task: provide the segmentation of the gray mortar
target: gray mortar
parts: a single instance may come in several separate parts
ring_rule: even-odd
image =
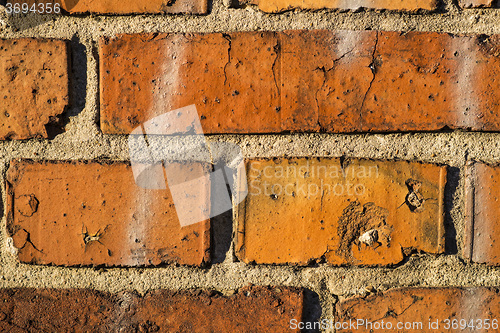
[[[385,290],[389,288],[408,286],[500,286],[500,269],[465,262],[462,258],[464,223],[464,168],[467,159],[491,162],[500,162],[500,134],[454,131],[438,133],[370,134],[335,135],[331,134],[247,135],[214,135],[207,137],[211,141],[231,142],[239,145],[245,157],[302,156],[358,157],[363,158],[414,160],[445,164],[451,167],[448,179],[451,194],[446,197],[447,223],[447,254],[438,256],[422,254],[413,256],[394,268],[337,267],[321,264],[316,267],[256,266],[243,264],[235,259],[231,242],[231,214],[225,214],[214,219],[215,248],[214,264],[208,268],[177,267],[145,268],[113,268],[109,269],[49,267],[21,264],[11,252],[5,229],[6,218],[2,217],[0,228],[0,287],[92,288],[105,291],[136,290],[141,293],[160,288],[174,289],[209,288],[227,294],[248,284],[292,286],[307,288],[307,311],[312,318],[321,311],[321,318],[333,319],[334,303],[349,296],[366,294],[369,289]],[[102,135],[98,125],[98,61],[97,46],[100,37],[126,33],[153,32],[210,32],[301,29],[416,31],[433,31],[459,34],[474,33],[491,34],[500,33],[500,9],[479,9],[461,10],[450,0],[446,0],[438,13],[409,14],[385,11],[291,11],[278,15],[267,15],[250,6],[242,9],[227,8],[231,1],[215,0],[210,14],[205,16],[178,15],[90,16],[33,18],[17,32],[0,21],[0,38],[37,37],[71,39],[73,70],[71,77],[71,106],[67,112],[68,124],[65,132],[50,140],[0,141],[0,181],[4,183],[8,162],[14,158],[50,159],[63,160],[107,158],[113,160],[129,160],[127,136]],[[315,304],[319,298],[321,310]],[[3,203],[6,196],[2,186]],[[0,202],[1,212],[4,204]]]

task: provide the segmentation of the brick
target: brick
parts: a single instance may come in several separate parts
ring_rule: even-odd
[[[279,131],[280,127],[279,109],[280,103],[278,86],[279,74],[275,74],[279,67],[276,50],[278,42],[274,33],[264,32],[226,34],[154,34],[122,35],[110,40],[101,40],[100,51],[101,94],[101,127],[103,132],[109,134],[128,134],[141,123],[160,114],[190,105],[195,104],[198,110],[205,133],[258,133]]]
[[[47,4],[51,4],[50,8],[57,4],[63,12],[73,14],[91,13],[98,14],[144,14],[148,13],[152,14],[171,13],[206,14],[208,10],[207,0],[162,0],[142,1],[124,0],[120,1],[112,0],[49,0],[45,1],[35,0],[7,0],[7,4],[9,3],[13,5],[18,4],[21,6],[25,3],[31,9],[34,3],[39,13],[49,14],[47,6],[38,7],[40,3]]]
[[[429,32],[400,32],[301,30],[275,33],[267,32],[249,32],[222,34],[123,35],[101,43],[101,127],[105,134],[127,134],[140,123],[161,113],[194,104],[200,111],[204,133],[251,133],[312,132],[344,133],[359,132],[432,131],[446,129],[464,129],[478,131],[499,131],[500,127],[497,116],[500,97],[495,88],[500,69],[500,35],[486,36],[482,35],[460,36]]]
[[[270,13],[277,13],[292,9],[307,9],[311,10],[326,9],[343,9],[356,10],[360,8],[396,10],[401,11],[416,11],[421,9],[428,10],[436,10],[438,2],[435,0],[413,0],[409,1],[391,0],[379,0],[357,1],[327,0],[239,0],[240,5],[251,4],[258,5],[262,11]]]
[[[458,3],[460,7],[465,8],[469,8],[488,7],[500,7],[500,2],[497,0],[458,0]]]
[[[277,332],[289,332],[290,320],[301,320],[303,308],[303,291],[294,288],[247,287],[230,296],[223,296],[209,290],[176,291],[160,290],[151,291],[142,296],[132,292],[123,292],[116,294],[80,289],[59,290],[55,289],[0,289],[0,330],[7,332],[41,331],[46,332],[260,332],[268,331]]]
[[[136,185],[130,166],[123,162],[64,162],[14,160],[9,167],[7,177],[7,229],[12,237],[21,262],[40,264],[69,265],[146,266],[173,263],[188,265],[201,265],[209,260],[210,238],[210,221],[205,221],[184,227],[180,225],[169,189],[163,190],[143,189]],[[187,180],[189,175],[178,172],[180,182]],[[179,164],[172,164],[172,168],[179,168]],[[206,169],[198,165],[200,173]]]
[[[455,36],[437,33],[408,33],[363,31],[359,32],[301,31],[290,31],[283,34],[282,76],[287,78],[283,83],[282,93],[284,102],[282,116],[283,130],[299,131],[303,128],[315,131],[342,132],[436,131],[445,128],[458,128],[488,131],[498,130],[497,111],[500,104],[500,95],[495,92],[496,74],[499,69],[499,35],[487,37],[476,36]]]
[[[500,168],[496,165],[490,165],[472,162],[467,165],[466,190],[466,233],[464,251],[464,256],[470,260],[480,263],[484,263],[495,266],[500,265],[500,241],[497,236],[500,231],[498,220],[500,216],[500,210],[498,206],[498,201],[500,197],[499,185],[500,181]]]
[[[200,294],[196,292],[187,292],[175,293],[161,290],[148,293],[145,297],[139,300],[136,307],[131,307],[129,311],[125,313],[125,317],[130,319],[134,323],[141,325],[148,323],[158,326],[160,331],[165,332],[290,332],[290,321],[294,319],[300,321],[302,317],[303,305],[303,292],[294,288],[280,288],[274,289],[259,287],[248,287],[240,290],[237,294],[227,297],[215,295],[205,292]],[[134,327],[133,324],[124,327]]]
[[[58,121],[58,116],[63,113],[68,104],[69,83],[68,74],[68,46],[67,41],[42,39],[0,39],[0,101],[0,139],[26,139],[34,137],[48,138],[47,128]]]
[[[6,332],[112,332],[111,323],[108,318],[112,318],[115,314],[116,305],[110,295],[92,290],[76,289],[47,289],[16,288],[12,289],[0,289],[0,331]]]
[[[336,158],[276,158],[247,160],[246,165],[249,194],[237,209],[235,216],[237,225],[236,254],[245,263],[268,264],[305,264],[324,261],[334,265],[389,265],[398,263],[414,251],[422,251],[435,254],[444,252],[443,195],[446,178],[446,166],[400,161],[344,160]]]
[[[344,301],[337,305],[335,323],[339,324],[361,320],[365,322],[347,328],[344,332],[387,332],[391,331],[406,332],[442,332],[473,331],[478,330],[486,332],[498,332],[498,319],[500,315],[499,297],[496,289],[490,288],[476,287],[478,288],[404,288],[391,290],[384,292],[361,297],[355,297]],[[371,321],[371,326],[366,323]],[[488,326],[484,325],[488,321]]]

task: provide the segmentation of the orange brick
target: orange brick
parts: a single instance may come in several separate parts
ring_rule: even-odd
[[[277,50],[278,41],[274,33],[260,32],[217,34],[153,34],[123,35],[111,40],[103,39],[100,48],[101,97],[101,125],[103,133],[114,134],[128,134],[141,123],[158,115],[190,105],[195,104],[198,110],[205,133],[249,133],[275,132],[280,130],[279,69]]]
[[[246,165],[249,193],[236,212],[237,231],[236,246],[236,255],[246,263],[269,264],[283,264],[288,263],[304,265],[310,262],[324,260],[334,265],[352,264],[357,265],[390,265],[402,261],[404,256],[416,250],[431,253],[440,253],[444,252],[443,193],[446,180],[446,166],[400,161],[347,160],[323,158],[277,158],[248,160]]]
[[[167,263],[176,263],[188,265],[201,265],[209,260],[209,220],[181,228],[172,198],[169,190],[153,190],[140,188],[135,183],[131,168],[127,163],[13,161],[8,171],[7,180],[8,201],[7,206],[7,227],[22,262],[41,264],[70,265],[146,266]],[[180,181],[186,180],[183,174],[177,172]]]
[[[298,8],[303,9],[311,9],[315,10],[320,9],[356,9],[360,8],[379,9],[397,10],[404,11],[416,11],[420,9],[431,10],[435,10],[437,7],[437,0],[407,0],[403,1],[399,0],[379,0],[357,1],[327,0],[239,0],[240,4],[253,4],[258,5],[261,10],[270,13],[282,12],[286,10]]]
[[[497,238],[500,233],[500,226],[498,222],[500,215],[500,209],[498,206],[498,201],[500,197],[499,185],[500,181],[500,168],[496,165],[489,165],[481,163],[475,163],[471,162],[467,167],[466,190],[466,212],[467,216],[465,245],[464,248],[464,256],[472,261],[492,265],[500,265],[500,240]]]
[[[390,290],[386,292],[360,297],[355,297],[342,302],[336,308],[335,324],[339,326],[343,324],[347,329],[341,331],[350,332],[452,332],[465,331],[498,332],[500,314],[499,297],[496,289],[480,288],[406,288]],[[359,321],[359,325],[346,326],[350,323]]]
[[[168,13],[206,14],[208,11],[207,4],[207,0],[162,0],[142,1],[124,0],[120,1],[114,0],[47,0],[43,1],[39,0],[7,0],[7,4],[19,4],[19,7],[26,3],[31,10],[34,3],[37,6],[32,10],[36,10],[38,14],[51,14],[56,7],[55,13],[58,13],[61,8],[64,12],[72,14],[90,13],[101,14],[118,14],[149,13],[153,14]]]
[[[290,31],[283,34],[282,77],[287,78],[283,82],[282,97],[284,101],[282,120],[284,130],[299,131],[303,128],[307,130],[334,132],[349,132],[434,131],[444,128],[460,128],[491,131],[499,130],[498,109],[500,94],[495,93],[495,82],[500,66],[500,61],[497,55],[500,49],[500,38],[497,34],[486,39],[480,36],[454,36],[439,33],[413,32],[402,34],[398,32],[372,32]]]
[[[292,288],[246,287],[239,290],[235,295],[223,296],[209,290],[174,291],[164,290],[149,291],[144,297],[128,291],[116,294],[80,289],[34,289],[28,288],[0,289],[0,329],[5,332],[175,332],[290,332],[289,324],[291,320],[301,321],[303,309],[303,290]]]
[[[0,139],[26,139],[34,137],[48,138],[47,127],[54,123],[58,122],[58,116],[63,113],[68,104],[69,81],[68,76],[68,46],[65,41],[41,39],[14,39],[0,40]]]

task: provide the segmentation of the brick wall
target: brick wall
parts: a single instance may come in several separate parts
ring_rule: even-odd
[[[2,187],[0,242],[0,322],[1,331],[190,332],[387,332],[499,331],[500,237],[498,198],[500,191],[500,4],[495,1],[412,0],[332,1],[257,0],[59,1],[9,0],[0,3],[0,175]]]

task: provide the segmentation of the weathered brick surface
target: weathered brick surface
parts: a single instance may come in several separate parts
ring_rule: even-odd
[[[237,217],[236,255],[246,263],[254,262],[258,264],[306,264],[312,261],[324,260],[335,265],[349,264],[362,265],[390,265],[402,261],[404,256],[415,250],[441,254],[444,250],[443,195],[446,178],[446,167],[413,162],[395,161],[346,160],[323,158],[278,158],[274,159],[258,159],[246,161],[249,194],[237,209]]]
[[[6,332],[111,332],[114,324],[109,319],[114,317],[116,305],[108,294],[90,290],[79,290],[71,289],[67,290],[47,289],[29,289],[20,288],[16,289],[0,289],[0,331]]]
[[[301,320],[303,307],[303,295],[301,290],[293,288],[248,287],[231,296],[222,296],[210,291],[175,291],[161,290],[151,291],[142,297],[130,292],[112,294],[89,290],[71,289],[67,290],[45,289],[0,289],[0,329],[5,332],[182,332],[288,332],[290,319]]]
[[[124,35],[111,40],[106,39],[101,42],[100,55],[101,90],[101,125],[103,133],[116,134],[128,134],[141,123],[160,114],[193,104],[197,107],[205,133],[229,132],[246,133],[277,132],[280,128],[279,108],[280,104],[278,87],[279,77],[279,64],[276,51],[277,39],[274,33],[258,32],[218,34],[156,34]]]
[[[498,222],[500,215],[500,208],[497,203],[500,197],[500,167],[496,165],[489,165],[481,163],[471,163],[467,166],[466,189],[466,207],[467,219],[464,252],[465,257],[475,262],[486,263],[492,265],[500,265],[500,241],[497,236],[500,235],[500,225]]]
[[[12,161],[7,174],[7,225],[9,233],[13,238],[15,247],[19,249],[18,258],[23,262],[40,264],[128,266],[157,265],[163,263],[176,263],[190,265],[200,265],[209,260],[209,220],[181,228],[169,190],[153,190],[140,188],[135,183],[130,166],[125,163]],[[180,181],[187,180],[187,174],[177,173]]]
[[[148,323],[154,323],[163,332],[290,332],[290,320],[294,319],[300,321],[302,317],[303,303],[302,291],[292,288],[280,288],[272,290],[268,288],[253,287],[242,289],[234,296],[224,297],[215,295],[211,296],[210,293],[191,293],[185,292],[175,293],[167,291],[157,291],[149,293],[143,298],[138,301],[136,307],[131,307],[129,312],[125,313],[125,318],[129,317],[132,322],[143,324]]]
[[[500,6],[500,2],[497,0],[458,0],[460,7],[465,8],[489,7],[498,7]]]
[[[27,139],[33,137],[48,137],[46,125],[57,122],[57,117],[63,113],[68,103],[69,80],[68,75],[68,46],[65,41],[41,39],[12,39],[6,40],[0,39],[0,139]]]
[[[457,128],[487,131],[500,131],[498,116],[500,96],[495,88],[500,66],[500,36],[453,36],[448,34],[427,32],[413,32],[402,34],[398,32],[342,31],[337,32],[317,30],[313,31],[298,31],[195,35],[125,35],[101,42],[101,125],[104,133],[115,134],[129,133],[138,124],[158,114],[193,104],[198,107],[205,133],[270,133],[292,131],[319,131],[335,133],[362,132],[435,131],[445,128]]]
[[[239,4],[253,4],[258,5],[261,10],[274,13],[296,8],[305,9],[356,9],[360,8],[379,9],[397,10],[406,11],[416,11],[420,9],[431,10],[435,10],[437,7],[438,1],[434,0],[408,0],[404,1],[398,0],[379,0],[357,1],[327,0],[239,0]]]
[[[284,104],[282,118],[284,129],[299,131],[304,127],[329,132],[412,131],[435,131],[446,127],[479,130],[498,130],[500,124],[496,121],[500,96],[493,91],[500,62],[499,53],[499,37],[495,35],[485,39],[479,36],[467,37],[436,33],[360,32],[290,31],[283,38],[283,77],[287,77],[282,92]]]
[[[44,1],[36,0],[7,0],[7,3],[13,4],[27,4],[31,9],[34,3],[36,5],[35,9],[40,13],[46,14],[48,10],[46,6],[41,6],[38,4],[52,4],[48,7],[54,8],[54,4],[60,5],[61,13],[65,12],[72,14],[90,13],[103,14],[132,14],[150,13],[154,14],[169,13],[207,14],[207,5],[207,0],[158,0],[144,1],[124,0],[120,1],[114,0],[48,0]]]
[[[472,332],[476,331],[487,332],[498,332],[499,327],[498,322],[500,315],[499,297],[496,288],[408,288],[396,289],[363,297],[355,297],[342,302],[336,307],[336,323],[347,323],[363,319],[364,323],[359,326],[347,327],[341,332],[456,332],[461,331]],[[371,321],[371,326],[366,323]]]

